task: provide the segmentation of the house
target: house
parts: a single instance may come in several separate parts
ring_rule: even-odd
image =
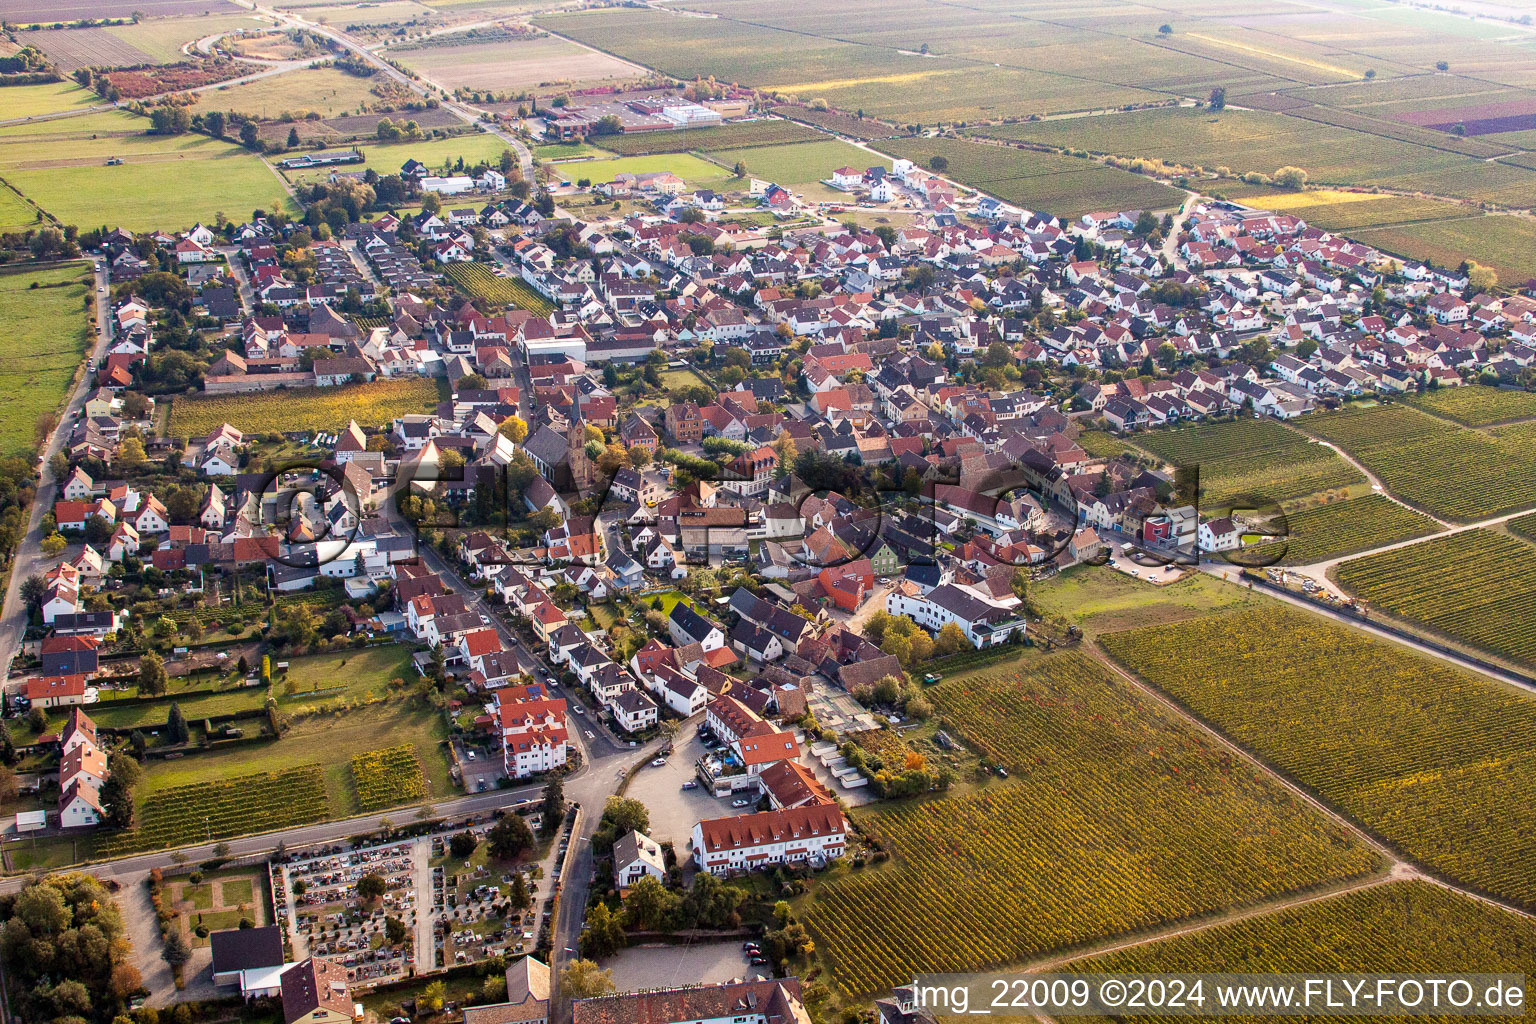
[[[679,601],[674,607],[668,619],[669,634],[674,644],[679,647],[692,643],[698,643],[706,651],[717,649],[725,646],[725,635],[721,627],[700,615],[687,602]]]
[[[220,987],[240,986],[243,995],[248,995],[261,984],[256,978],[283,968],[285,961],[281,930],[276,924],[263,927],[226,929],[212,932],[209,937],[212,960],[213,984]],[[247,975],[256,984],[248,986]]]
[[[811,1019],[804,1005],[798,978],[767,980],[692,986],[678,989],[658,989],[574,1000],[571,1009],[571,1024],[810,1024]]]
[[[281,998],[283,1024],[350,1024],[359,1013],[351,998],[346,969],[339,964],[323,959],[311,957],[288,968],[281,974],[279,983]]]
[[[98,641],[95,637],[83,636],[52,636],[42,639],[40,646],[43,677],[67,676],[77,674],[87,677],[94,675],[98,667]]]
[[[504,1003],[467,1007],[463,1012],[464,1024],[548,1024],[551,992],[550,974],[548,966],[530,956],[526,956],[507,967],[505,974],[508,999]]]
[[[1025,622],[1013,612],[984,600],[974,592],[952,584],[945,584],[923,594],[920,588],[904,580],[886,596],[886,610],[893,615],[909,615],[920,625],[935,634],[951,621],[957,623],[975,648],[982,648],[1003,643],[1025,632]]]
[[[877,1024],[937,1024],[937,1018],[926,1010],[918,1007],[915,987],[908,985],[895,988],[890,998],[875,999],[875,1007]]]
[[[97,791],[82,781],[76,780],[61,788],[59,807],[60,827],[67,828],[89,827],[100,823],[103,815],[103,808]]]
[[[1201,523],[1198,529],[1198,540],[1201,551],[1216,552],[1231,550],[1241,546],[1241,533],[1230,517],[1223,517],[1210,521]]]
[[[638,831],[632,830],[614,843],[613,852],[615,885],[621,892],[634,884],[641,878],[649,876],[662,883],[666,878],[666,868],[661,847],[653,839]]]
[[[502,739],[505,769],[510,777],[520,778],[552,770],[566,764],[569,742],[566,700],[557,698],[502,699],[505,691],[497,691],[496,705]]]
[[[739,871],[759,870],[780,864],[806,862],[817,865],[841,856],[846,846],[846,825],[841,809],[835,804],[816,804],[785,810],[775,810],[733,817],[700,821],[694,827],[691,840],[695,860],[699,867],[718,875]]]
[[[82,673],[64,676],[38,677],[27,680],[24,694],[33,707],[45,709],[84,704],[86,689],[86,678]]]

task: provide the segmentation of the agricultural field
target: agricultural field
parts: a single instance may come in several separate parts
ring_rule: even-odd
[[[1450,419],[1467,427],[1482,427],[1517,420],[1536,418],[1536,392],[1530,392],[1472,385],[1434,389],[1402,400],[1430,414]]]
[[[1536,492],[1536,428],[1528,424],[1479,430],[1460,427],[1404,405],[1378,406],[1357,404],[1340,411],[1310,415],[1297,422],[1303,430],[1338,444],[1376,475],[1391,493],[1412,505],[1442,517],[1473,521],[1529,507]]]
[[[120,24],[101,27],[36,30],[17,32],[19,42],[38,46],[53,59],[65,75],[85,66],[104,68],[177,63],[187,56],[180,50],[183,44],[218,32],[260,27],[270,23],[247,14],[221,13],[205,16],[202,12],[222,8],[222,2],[201,6],[194,15],[143,19],[137,24]]]
[[[10,86],[0,89],[0,119],[12,119],[57,113],[91,106],[105,102],[94,93],[70,81],[25,86]]]
[[[588,161],[551,169],[562,180],[588,179],[594,183],[610,182],[619,173],[671,172],[684,179],[690,188],[711,188],[723,191],[732,188],[745,188],[745,182],[732,176],[728,165],[723,167],[688,153],[664,153],[657,154]]]
[[[420,799],[425,793],[426,787],[421,765],[413,745],[408,743],[352,756],[350,765],[359,807],[365,811],[374,810]]]
[[[1074,962],[1072,971],[1115,974],[1192,972],[1247,973],[1321,972],[1326,973],[1384,972],[1388,973],[1505,972],[1530,975],[1536,964],[1536,925],[1527,919],[1424,881],[1403,881],[1360,889],[1276,912]],[[1173,1018],[1146,1016],[1143,1021],[1165,1021]],[[1080,1017],[1086,1023],[1101,1018]]]
[[[948,139],[903,139],[872,144],[881,151],[928,167],[933,156],[941,156],[949,162],[944,174],[955,180],[1025,208],[1064,217],[1074,217],[1095,209],[1171,209],[1181,204],[1183,194],[1142,175],[1069,156]]]
[[[448,264],[444,272],[465,292],[473,297],[482,298],[502,306],[512,306],[532,312],[540,316],[548,316],[554,309],[553,304],[520,279],[495,275],[485,264],[460,262]]]
[[[1285,517],[1286,538],[1284,552],[1278,563],[1284,565],[1305,565],[1439,532],[1441,527],[1431,518],[1401,505],[1380,494],[1372,493],[1340,501],[1330,502],[1287,513]],[[1279,552],[1278,547],[1253,549],[1254,553],[1268,556]]]
[[[917,799],[855,814],[864,830],[891,854],[892,864],[839,875],[818,888],[803,914],[838,984],[849,996],[882,990],[920,971],[976,970],[1072,945],[1237,906],[1376,870],[1378,858],[1296,798],[1215,746],[1204,735],[1081,654],[1060,653],[968,673],[935,686],[928,694],[948,725],[986,758],[1013,771],[1015,778],[964,796]]]
[[[0,273],[0,305],[6,325],[6,359],[0,375],[0,455],[21,455],[33,452],[39,419],[55,414],[67,394],[75,372],[94,336],[88,313],[94,307],[93,276],[87,263],[71,263],[48,267],[7,269]]]
[[[287,668],[274,670],[273,689],[280,707],[284,712],[328,711],[344,704],[356,706],[364,703],[388,698],[394,680],[412,679],[408,650],[398,645],[389,644],[357,650],[351,648],[337,652],[287,658]],[[316,614],[323,617],[329,609],[317,607]]]
[[[561,161],[591,159],[608,159],[618,155],[617,150],[600,148],[595,145],[583,142],[548,143],[533,147],[533,156],[540,161]]]
[[[326,388],[285,389],[253,394],[180,396],[173,401],[169,430],[173,437],[201,437],[226,422],[247,433],[332,430],[352,419],[365,426],[379,426],[401,415],[429,410],[438,399],[437,387],[430,379],[410,378]]]
[[[359,150],[364,157],[364,167],[370,168],[382,175],[397,174],[401,166],[409,159],[418,159],[434,171],[452,167],[460,159],[470,166],[483,162],[496,166],[507,147],[501,139],[487,133],[472,132],[445,138],[432,138],[414,142],[379,143],[365,142],[347,147]],[[282,172],[295,182],[322,180],[331,172],[331,167]],[[415,117],[417,112],[403,111],[390,116],[399,124]],[[378,118],[368,114],[368,120],[376,126]],[[359,165],[351,165],[355,171]]]
[[[1271,419],[1246,419],[1138,433],[1129,442],[1174,466],[1199,466],[1203,501],[1217,507],[1239,496],[1258,496],[1277,503],[1363,482],[1363,476],[1335,453]]]
[[[805,122],[828,131],[851,138],[867,141],[895,137],[903,132],[881,121],[830,111],[820,111],[801,105],[786,105],[774,108],[774,112],[786,117]]]
[[[1037,583],[1031,589],[1031,598],[1047,618],[1059,617],[1068,624],[1079,625],[1090,638],[1098,632],[1176,621],[1251,605],[1256,599],[1247,589],[1232,586],[1206,574],[1193,573],[1176,583],[1151,587],[1107,566],[1080,565]]]
[[[315,112],[326,118],[362,111],[379,99],[371,90],[375,79],[359,77],[336,68],[308,68],[241,84],[200,92],[192,109],[197,114],[214,110],[232,111],[265,120],[277,119],[285,114],[301,119],[306,113]]]
[[[607,137],[602,140],[603,145],[617,153],[631,155],[671,152],[702,151],[707,152],[794,143],[825,141],[829,137],[815,129],[780,119],[763,119],[708,127]]]
[[[38,211],[10,188],[0,185],[0,233],[6,232],[21,231],[38,226],[40,222]]]
[[[223,13],[240,9],[228,0],[92,0],[87,12],[90,16],[100,18],[130,18],[135,11],[150,18],[193,13]],[[50,24],[58,22],[65,14],[58,4],[47,0],[5,0],[0,5],[0,15],[13,24]]]
[[[1528,907],[1536,907],[1536,805],[1508,796],[1536,788],[1536,698],[1307,612],[1268,603],[1261,607],[1169,625],[1101,635],[1098,642],[1117,661],[1354,818],[1409,857],[1446,877]]]
[[[1440,266],[1456,267],[1465,259],[1491,267],[1506,286],[1517,286],[1536,275],[1536,223],[1519,216],[1494,214],[1467,218],[1414,223],[1350,232],[1357,240],[1396,255],[1430,262]],[[1529,205],[1533,192],[1527,190],[1523,205]],[[1527,189],[1536,190],[1535,177]]]
[[[1335,571],[1339,585],[1358,598],[1368,601],[1371,608],[1425,627],[1436,632],[1530,666],[1536,666],[1536,546],[1491,529],[1467,531],[1342,563]]]
[[[145,134],[149,121],[121,110],[0,128],[0,176],[62,223],[88,228],[105,224],[137,230],[186,228],[199,221],[211,221],[220,210],[232,217],[248,215],[251,209],[280,206],[292,212],[298,208],[262,158],[242,148],[200,135],[156,136]],[[121,166],[106,166],[107,158],[121,158]]]
[[[788,187],[810,185],[831,177],[833,170],[846,166],[862,169],[878,164],[889,169],[889,161],[880,160],[869,153],[842,141],[827,140],[783,145],[713,151],[710,156],[728,166],[734,166],[738,161],[744,163],[750,176],[775,182]]]
[[[460,88],[500,92],[561,85],[590,85],[638,77],[641,73],[625,61],[566,40],[547,36],[531,39],[503,39],[495,41],[476,41],[471,37],[456,35],[457,45],[403,46],[390,49],[390,56],[427,79],[451,91]]]
[[[1514,534],[1536,543],[1536,512],[1506,521],[1505,526]]]
[[[179,845],[301,825],[328,817],[328,810],[321,770],[316,764],[297,768],[258,772],[226,778],[208,778],[191,785],[155,790],[139,797],[134,828],[111,838],[102,849],[112,857],[147,849],[163,849]]]
[[[1359,230],[1378,227],[1391,227],[1428,221],[1480,218],[1482,214],[1473,207],[1461,203],[1375,193],[1318,190],[1280,194],[1270,198],[1253,201],[1251,205],[1295,215],[1311,225],[1335,232],[1353,233]],[[1286,203],[1282,199],[1304,200],[1304,202]],[[1314,201],[1319,195],[1331,197],[1320,201]]]

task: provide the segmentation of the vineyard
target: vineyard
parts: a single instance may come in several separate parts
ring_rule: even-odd
[[[1536,492],[1536,425],[1529,424],[1482,430],[1459,427],[1404,405],[1374,407],[1357,405],[1338,412],[1309,416],[1302,422],[1305,430],[1339,444],[1374,473],[1391,492],[1409,503],[1442,516],[1472,521],[1532,506]]]
[[[1216,506],[1243,495],[1256,496],[1278,502],[1362,482],[1362,475],[1330,449],[1310,442],[1306,437],[1272,420],[1243,419],[1136,435],[1132,443],[1171,464],[1199,467],[1204,502]]]
[[[816,130],[787,120],[766,119],[702,128],[611,136],[596,140],[604,147],[622,155],[641,155],[695,151],[712,151],[737,148],[824,140],[828,136]]]
[[[248,394],[177,397],[172,404],[169,429],[171,436],[191,438],[204,436],[226,422],[246,433],[338,430],[354,419],[362,426],[382,426],[398,416],[431,410],[438,397],[436,384],[427,378],[407,378],[329,388],[288,389]]]
[[[1373,493],[1342,501],[1324,504],[1287,514],[1285,552],[1279,564],[1304,565],[1438,532],[1441,528],[1433,519],[1403,506],[1382,495]],[[1254,552],[1262,554],[1270,549],[1260,548]]]
[[[1061,654],[948,680],[928,692],[948,726],[1014,776],[969,796],[908,801],[859,817],[860,826],[892,856],[893,863],[844,876],[819,888],[805,919],[834,966],[829,972],[850,996],[881,990],[923,971],[977,970],[1079,943],[1253,902],[1373,870],[1377,859],[1336,827],[1087,657]]]
[[[1427,412],[1450,419],[1469,427],[1479,427],[1518,419],[1536,417],[1536,393],[1470,385],[1432,390],[1404,400],[1408,403]]]
[[[1533,542],[1536,542],[1536,513],[1523,516],[1509,520],[1505,524],[1510,531]]]
[[[137,810],[135,827],[110,839],[101,851],[113,857],[145,849],[159,850],[183,844],[290,827],[324,819],[329,813],[321,766],[312,764],[279,771],[260,772],[161,790],[143,798]]]
[[[1529,907],[1536,907],[1536,805],[1527,797],[1536,790],[1536,699],[1304,612],[1272,606],[1175,624],[1104,635],[1098,640],[1115,659],[1364,824],[1408,856],[1446,876]]]
[[[1536,968],[1536,923],[1426,882],[1404,881],[1345,893],[1329,899],[1075,962],[1073,971],[1119,973],[1219,972],[1244,973],[1383,973],[1502,972],[1530,975]],[[1142,1023],[1174,1018],[1138,1017]],[[1258,1021],[1257,1017],[1234,1017],[1232,1021]]]
[[[519,279],[501,277],[495,274],[482,263],[449,263],[445,272],[463,292],[474,298],[480,298],[500,306],[515,306],[541,316],[547,316],[554,311],[554,305]]]
[[[1481,528],[1342,563],[1336,570],[1338,583],[1355,596],[1369,601],[1372,607],[1527,664],[1536,665],[1536,546],[1503,533]]]
[[[425,795],[426,789],[421,764],[412,744],[408,743],[352,756],[350,764],[360,808],[367,811],[412,801]]]

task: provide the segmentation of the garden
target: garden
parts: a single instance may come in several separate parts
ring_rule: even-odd
[[[541,316],[548,316],[554,309],[553,303],[535,291],[521,279],[500,276],[492,272],[485,264],[472,262],[448,263],[444,272],[466,293],[474,298],[481,298],[500,306],[514,306]]]

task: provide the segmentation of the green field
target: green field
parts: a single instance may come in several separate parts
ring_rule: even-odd
[[[1285,551],[1278,564],[1287,565],[1308,564],[1438,532],[1441,528],[1433,519],[1399,504],[1380,494],[1371,493],[1341,501],[1329,502],[1285,514]],[[1267,556],[1278,551],[1278,547],[1273,549],[1257,548],[1254,552]]]
[[[380,426],[403,414],[429,411],[439,397],[435,382],[421,378],[406,378],[328,388],[296,388],[249,394],[177,396],[172,405],[169,432],[176,437],[202,437],[226,422],[245,432],[320,431],[339,429],[352,419],[365,426]]]
[[[364,157],[364,167],[375,170],[381,175],[398,174],[402,165],[408,160],[416,158],[435,171],[451,168],[461,157],[467,166],[483,161],[496,165],[507,147],[503,141],[490,134],[472,132],[451,137],[410,142],[383,143],[367,142],[347,146],[360,152]],[[331,171],[327,167],[284,172],[293,181],[323,180]],[[397,123],[409,120],[409,111],[392,116]]]
[[[845,874],[819,887],[804,913],[820,950],[833,963],[829,976],[850,996],[885,989],[920,971],[977,970],[1053,950],[1264,900],[1280,894],[1371,872],[1379,859],[1299,799],[1219,748],[1195,728],[1079,653],[1023,658],[949,679],[927,692],[946,724],[991,763],[1006,766],[1014,778],[964,796],[920,798],[854,814],[862,828],[891,854],[892,863]]]
[[[1406,176],[1436,174],[1437,187],[1417,186],[1431,192],[1474,199],[1493,198],[1486,190],[1523,180],[1527,189],[1536,184],[1536,174],[1511,168],[1491,172],[1477,159],[1401,140],[1264,111],[1228,109],[1220,112],[1187,108],[1164,108],[1081,118],[1027,123],[983,130],[989,135],[1128,157],[1154,158],[1187,166],[1226,167],[1238,174],[1253,171],[1269,175],[1282,166],[1301,166],[1314,182],[1341,184],[1389,184],[1410,189]]]
[[[60,112],[103,103],[102,99],[92,92],[71,81],[24,86],[12,86],[0,88],[0,121]]]
[[[1208,504],[1219,506],[1241,495],[1258,496],[1277,503],[1362,482],[1362,476],[1336,453],[1271,419],[1245,419],[1140,433],[1129,439],[1132,444],[1175,466],[1198,466],[1203,497]]]
[[[207,14],[201,12],[191,16],[140,19],[138,23],[110,26],[107,31],[141,50],[160,63],[175,63],[186,59],[180,48],[184,44],[214,33],[271,25],[267,20],[239,14]]]
[[[1427,882],[1411,881],[1377,886],[1176,937],[1074,962],[1072,971],[1115,974],[1197,972],[1244,973],[1371,973],[1504,972],[1529,975],[1536,969],[1536,925],[1527,919]],[[1178,1018],[1146,1015],[1137,1020],[1167,1022]],[[1265,1018],[1237,1016],[1234,1021],[1254,1022]],[[1109,1018],[1068,1018],[1087,1022]]]
[[[1372,608],[1423,626],[1456,640],[1477,646],[1532,667],[1536,665],[1536,545],[1490,529],[1468,531],[1345,562],[1336,569],[1338,583],[1350,593],[1369,602]]]
[[[0,232],[20,231],[39,226],[38,211],[10,188],[0,185]]]
[[[106,225],[138,230],[186,228],[199,221],[211,221],[219,211],[236,220],[249,215],[251,209],[280,206],[293,212],[297,206],[261,158],[245,149],[196,134],[163,137],[145,134],[149,121],[126,112],[114,111],[0,129],[0,176],[63,223],[85,228]],[[106,166],[107,158],[123,159],[121,166]]]
[[[483,298],[500,306],[513,306],[530,311],[540,316],[548,316],[554,309],[554,305],[519,278],[497,276],[485,264],[461,262],[447,265],[445,272],[463,291],[473,297]]]
[[[1086,634],[1180,620],[1252,604],[1255,598],[1245,589],[1226,584],[1209,575],[1194,573],[1173,584],[1153,586],[1106,566],[1079,565],[1032,586],[1030,596],[1046,616],[1059,616],[1071,624],[1082,626]]]
[[[286,113],[299,117],[312,110],[324,117],[366,112],[365,107],[379,99],[370,92],[375,79],[359,77],[335,68],[309,68],[242,84],[200,92],[192,109],[199,114],[212,110],[233,111],[261,119],[275,119]],[[398,116],[396,120],[409,120],[408,114]]]
[[[691,154],[683,153],[670,153],[587,161],[551,169],[563,180],[588,179],[594,184],[610,181],[619,173],[671,172],[684,179],[690,188],[707,188],[724,189],[734,187],[745,188],[745,183],[733,178],[729,170]]]
[[[1436,265],[1455,267],[1466,259],[1491,267],[1506,287],[1517,287],[1536,275],[1536,223],[1527,218],[1510,215],[1489,215],[1361,230],[1350,233],[1359,241],[1397,255],[1431,262]],[[1532,179],[1529,189],[1536,189],[1536,178]]]
[[[17,455],[33,451],[39,419],[57,412],[94,334],[87,313],[94,306],[93,279],[88,264],[78,263],[0,271],[0,315],[6,326],[6,362],[0,369],[0,454]]]
[[[1144,176],[1074,157],[949,139],[903,139],[873,143],[874,147],[893,156],[908,158],[926,168],[935,155],[947,159],[946,176],[1023,207],[1069,218],[1094,210],[1111,209],[1174,208],[1182,201],[1183,194]]]
[[[535,158],[541,161],[561,161],[577,159],[608,159],[617,155],[616,151],[585,143],[573,142],[571,143],[554,143],[535,146],[533,152]]]
[[[1479,427],[1536,417],[1536,392],[1519,391],[1472,385],[1447,388],[1439,388],[1403,399],[1407,403],[1432,414],[1449,419],[1468,427]]]
[[[667,152],[703,151],[707,152],[794,143],[822,141],[828,138],[825,134],[794,122],[776,119],[761,119],[718,126],[607,137],[602,140],[602,144],[622,155],[637,155]]]
[[[1536,490],[1536,428],[1527,424],[1479,430],[1464,428],[1403,405],[1385,406],[1355,405],[1336,412],[1312,414],[1296,422],[1300,428],[1338,444],[1375,474],[1392,494],[1409,503],[1443,517],[1472,521],[1530,507]]]
[[[788,186],[800,186],[815,183],[830,178],[833,171],[846,165],[861,170],[878,164],[889,169],[890,163],[850,144],[837,140],[822,141],[715,151],[711,155],[721,162],[732,166],[739,161],[745,164],[749,175]]]
[[[273,690],[281,709],[290,713],[319,709],[342,703],[358,704],[387,697],[392,679],[413,679],[409,650],[399,645],[390,644],[371,648],[288,658],[286,670],[274,669]]]
[[[1119,662],[1267,760],[1421,864],[1452,879],[1529,907],[1536,906],[1536,804],[1509,796],[1536,789],[1536,698],[1303,611],[1273,605],[1232,614],[1100,636],[1099,643]]]

